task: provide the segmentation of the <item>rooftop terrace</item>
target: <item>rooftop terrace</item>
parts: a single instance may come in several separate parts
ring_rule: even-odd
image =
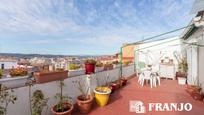
[[[148,103],[191,103],[193,108],[190,112],[183,111],[183,112],[174,111],[168,112],[160,112],[152,111],[150,112],[146,111],[146,114],[153,115],[151,114],[160,115],[193,115],[191,114],[199,115],[203,115],[204,113],[204,103],[199,101],[195,101],[185,90],[186,86],[178,85],[177,80],[170,80],[162,79],[161,82],[161,86],[154,88],[149,88],[151,87],[147,85],[143,87],[137,83],[137,77],[135,77],[130,79],[128,85],[121,89],[113,93],[110,98],[110,102],[106,106],[101,108],[96,105],[94,105],[94,109],[87,115],[134,115],[137,113],[133,112],[129,112],[129,101],[134,100],[138,100],[143,102],[146,108],[147,106],[148,108]],[[73,114],[79,115],[83,115],[75,111],[75,113]]]

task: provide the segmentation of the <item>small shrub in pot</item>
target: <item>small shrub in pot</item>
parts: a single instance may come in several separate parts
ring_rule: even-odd
[[[84,80],[80,79],[79,80],[73,81],[74,85],[78,88],[81,94],[81,96],[80,94],[77,98],[77,105],[80,112],[84,114],[89,113],[91,111],[93,102],[93,96],[89,94],[90,87],[88,86]]]
[[[74,108],[72,102],[71,103],[71,98],[67,96],[63,95],[63,88],[64,84],[63,80],[58,81],[60,82],[60,93],[57,93],[55,97],[57,97],[55,98],[59,100],[60,101],[56,104],[58,105],[53,106],[51,109],[51,110],[54,115],[71,115],[72,112]]]

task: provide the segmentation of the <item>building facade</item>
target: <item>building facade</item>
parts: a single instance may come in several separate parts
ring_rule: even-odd
[[[183,55],[187,57],[188,69],[188,73],[187,80],[188,84],[194,85],[198,85],[202,87],[202,88],[204,92],[204,76],[203,78],[204,72],[203,70],[204,66],[204,29],[204,11],[199,11],[201,12],[198,12],[195,18],[191,21],[189,25],[193,25],[185,29],[182,35],[183,47]],[[203,24],[201,24],[202,22]]]

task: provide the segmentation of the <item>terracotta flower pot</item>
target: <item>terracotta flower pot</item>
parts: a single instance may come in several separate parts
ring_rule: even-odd
[[[115,84],[114,89],[115,87],[115,91],[116,90],[120,88],[120,82],[117,80],[113,82],[110,84]]]
[[[49,71],[47,72],[35,72],[34,74],[36,82],[37,83],[44,83],[52,81],[61,80],[62,80],[68,77],[68,71]]]
[[[85,71],[86,69],[85,73],[87,74],[90,74],[95,73],[95,64],[91,64],[87,63],[85,65]]]
[[[201,91],[201,87],[194,85],[189,85],[188,84],[187,89],[191,89],[195,91],[200,92]]]
[[[127,79],[126,78],[122,78],[121,80],[122,86],[125,86],[127,83]]]
[[[119,85],[119,88],[123,87],[122,86],[122,80],[120,79],[115,82]]]
[[[192,95],[193,99],[200,101],[202,101],[204,97],[204,95],[198,92],[194,92]]]
[[[192,89],[186,89],[186,92],[190,94],[192,96],[195,91]]]
[[[61,112],[57,112],[56,109],[57,105],[55,105],[55,106],[51,108],[51,113],[52,111],[53,115],[71,115],[72,112],[74,108],[73,105],[72,105],[68,103],[63,103],[63,106],[68,108],[65,110],[67,111]]]
[[[119,89],[121,87],[121,83],[120,80],[117,80],[115,83],[117,84],[116,89]]]
[[[88,94],[87,100],[83,100],[82,95],[81,95],[77,97],[77,105],[80,112],[81,113],[86,114],[84,113],[88,113],[91,111],[93,100],[93,96],[89,95]]]
[[[110,88],[111,90],[111,94],[114,93],[117,88],[118,87],[120,87],[116,85],[118,84],[114,83],[111,83]]]

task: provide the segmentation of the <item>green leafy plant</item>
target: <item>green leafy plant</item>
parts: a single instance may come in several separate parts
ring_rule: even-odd
[[[182,57],[182,55],[180,55],[176,52],[174,52],[174,56],[176,59],[178,63],[178,68],[179,72],[184,73],[186,74],[188,70],[188,66],[187,59],[186,57]]]
[[[17,99],[17,96],[13,95],[14,90],[10,89],[7,89],[5,86],[1,86],[0,95],[0,115],[6,115],[7,111],[7,108],[10,103],[14,104]]]
[[[103,67],[103,62],[102,64],[99,60],[97,63],[96,61],[96,67]]]
[[[85,59],[85,64],[96,64],[96,61],[93,59],[87,59],[86,61]]]
[[[47,106],[48,98],[45,98],[43,92],[40,90],[36,90],[33,94],[31,101],[32,105],[32,115],[41,115],[42,111],[45,106]]]
[[[186,58],[182,58],[181,61],[179,61],[178,67],[179,71],[183,73],[187,73],[188,69],[187,59]]]
[[[0,79],[3,75],[3,71],[4,70],[0,69]]]
[[[68,69],[71,70],[76,70],[80,68],[80,66],[75,64],[69,64],[69,65]]]
[[[57,93],[55,96],[55,98],[59,100],[58,104],[56,106],[55,111],[58,112],[63,112],[68,110],[71,109],[64,104],[67,103],[71,105],[72,105],[72,102],[70,97],[66,96],[63,95],[63,86],[65,85],[63,81],[64,80],[61,80],[59,81],[60,85],[60,93]]]

